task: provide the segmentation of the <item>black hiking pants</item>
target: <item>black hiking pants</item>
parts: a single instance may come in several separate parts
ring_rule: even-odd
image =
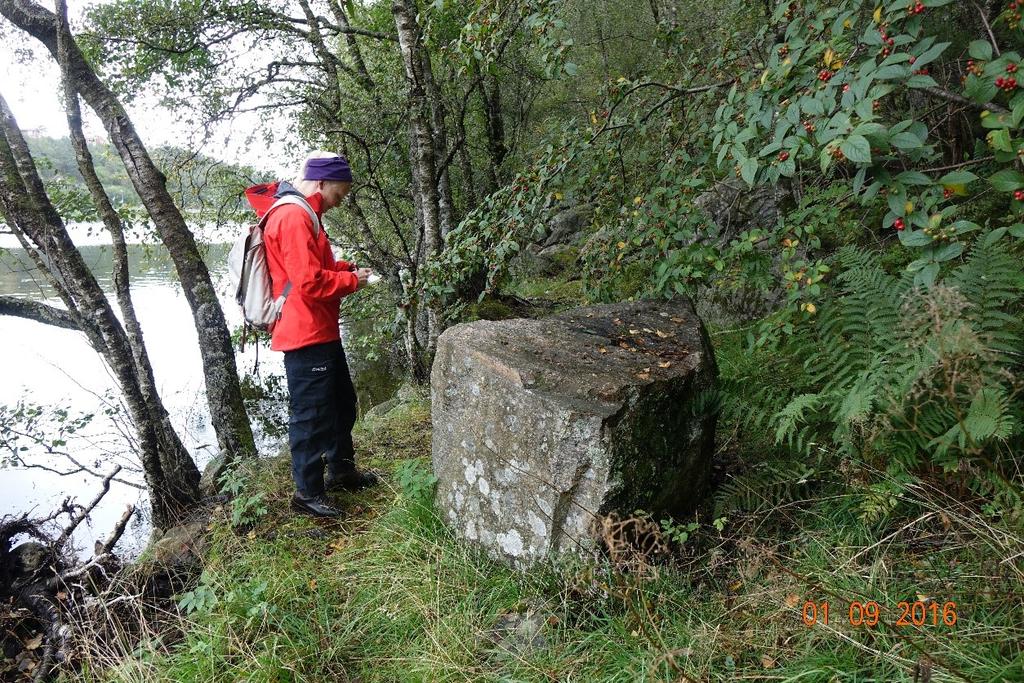
[[[351,432],[357,416],[357,398],[342,345],[340,340],[305,347],[283,353],[289,393],[289,445],[291,453],[293,479],[298,493],[301,497],[311,497],[324,493],[324,461],[331,475],[344,473],[354,468],[354,450]]]

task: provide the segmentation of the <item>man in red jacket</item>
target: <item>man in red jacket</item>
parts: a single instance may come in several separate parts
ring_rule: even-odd
[[[346,158],[328,153],[314,153],[304,164],[302,174],[294,186],[286,182],[250,187],[245,193],[261,218],[279,198],[291,194],[305,200],[305,204],[285,203],[273,208],[265,224],[264,238],[274,297],[286,296],[281,316],[271,332],[271,349],[283,352],[290,400],[289,437],[295,493],[291,505],[294,510],[320,517],[339,517],[342,513],[324,493],[333,488],[356,490],[379,483],[374,473],[356,469],[351,431],[357,416],[356,396],[340,338],[339,315],[340,299],[365,285],[371,270],[336,260],[320,220],[323,213],[338,206],[351,189],[352,175]]]

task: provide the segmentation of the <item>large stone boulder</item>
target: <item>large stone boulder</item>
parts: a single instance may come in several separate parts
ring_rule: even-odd
[[[687,299],[664,303],[642,302],[587,307],[539,320],[482,321],[454,326],[440,336],[432,372],[433,465],[438,482],[437,504],[458,534],[520,567],[561,552],[589,553],[594,546],[591,524],[596,515],[642,509],[657,515],[683,515],[693,510],[707,492],[715,419],[711,394],[718,376],[707,332]]]

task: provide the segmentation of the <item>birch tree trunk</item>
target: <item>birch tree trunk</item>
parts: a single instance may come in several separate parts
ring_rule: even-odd
[[[427,96],[426,75],[421,54],[425,51],[420,27],[416,22],[417,9],[415,0],[393,0],[392,11],[395,20],[408,86],[410,145],[409,154],[413,181],[414,203],[423,223],[422,248],[417,250],[420,267],[430,262],[442,247],[441,218],[441,199],[439,188],[433,122],[433,109]],[[426,352],[428,360],[432,358],[439,332],[436,312],[429,308]]]
[[[160,528],[172,527],[198,506],[199,471],[165,416],[166,412],[158,396],[147,394],[140,379],[132,346],[107,299],[70,238],[61,219],[46,194],[22,134],[4,99],[0,96],[0,202],[6,222],[24,243],[31,242],[35,252],[47,255],[37,260],[50,270],[50,282],[58,287],[61,298],[69,307],[70,316],[92,345],[104,358],[121,390],[138,438],[138,445],[151,501],[154,525]]]
[[[242,398],[230,335],[208,271],[193,237],[166,187],[165,177],[156,167],[121,104],[107,86],[100,81],[73,40],[69,40],[66,53],[66,77],[70,84],[99,116],[122,160],[129,176],[171,257],[193,315],[201,352],[209,410],[220,448],[227,456],[255,454],[255,449],[251,428]],[[50,11],[28,0],[0,0],[0,14],[46,46],[55,58],[59,58],[57,17]]]

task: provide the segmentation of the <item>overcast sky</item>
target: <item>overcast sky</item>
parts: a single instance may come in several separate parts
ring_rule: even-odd
[[[62,137],[68,135],[68,128],[58,94],[60,88],[59,69],[47,50],[25,34],[0,19],[0,56],[3,66],[0,70],[0,91],[7,100],[21,127],[26,133]],[[199,150],[209,156],[276,172],[285,177],[290,176],[294,161],[288,157],[281,143],[274,149],[266,149],[261,142],[251,146],[245,143],[246,131],[261,124],[256,114],[217,128],[212,141]],[[140,97],[126,106],[134,125],[148,146],[171,144],[193,148],[189,140],[199,141],[196,131],[186,131],[170,110],[161,107],[153,98]],[[96,137],[106,138],[102,125],[87,106],[83,106],[85,133],[90,140]],[[84,2],[69,2],[73,25],[84,6]],[[52,2],[43,1],[44,5],[52,9]]]

